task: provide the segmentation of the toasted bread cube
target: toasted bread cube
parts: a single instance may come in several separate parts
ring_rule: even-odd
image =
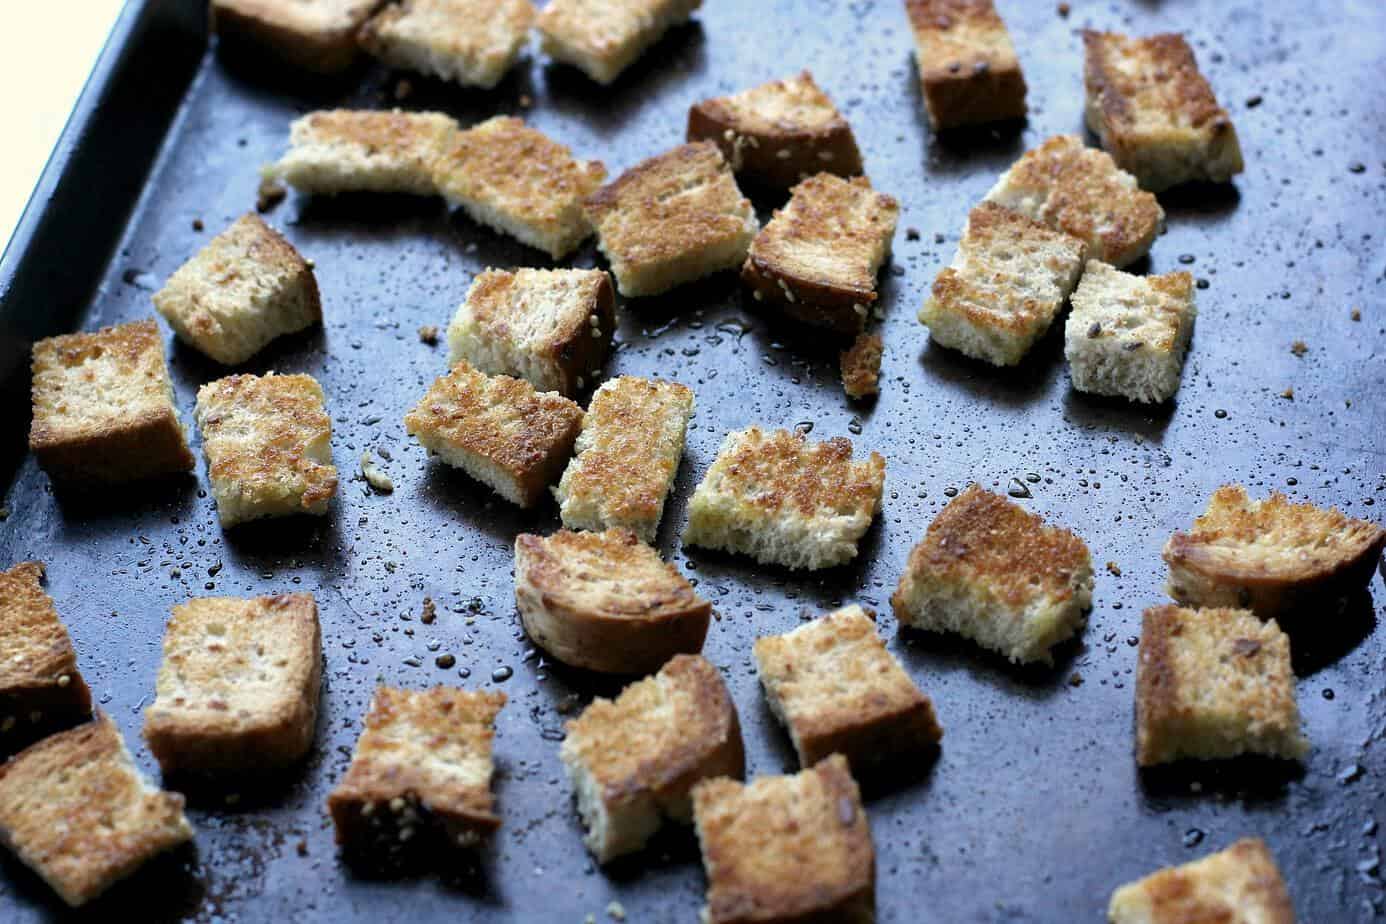
[[[866,460],[854,461],[851,441],[841,437],[822,442],[808,442],[804,436],[783,430],[766,432],[755,426],[728,434],[689,504],[684,544],[745,554],[761,562],[796,569],[815,570],[845,564],[857,556],[857,542],[867,530],[880,508],[886,460],[873,451]]]
[[[520,58],[537,13],[530,0],[406,0],[398,5],[388,7],[365,24],[359,36],[362,47],[390,67],[410,70],[469,86],[493,89]]]
[[[1078,239],[986,201],[972,210],[952,264],[940,272],[917,318],[929,328],[931,341],[1001,367],[1017,364],[1050,327],[1082,272],[1085,245]]]
[[[465,360],[483,373],[523,378],[540,391],[553,391],[572,397],[594,378],[608,355],[615,326],[614,294],[609,275],[603,270],[564,269],[550,270],[524,268],[513,271],[488,270],[478,275],[447,330],[451,364]]]
[[[296,0],[286,3],[279,0],[212,0],[212,15],[215,27],[223,39],[250,44],[262,48],[281,60],[313,72],[331,75],[346,71],[357,58],[356,33],[373,11],[381,5],[381,0]]]
[[[1007,499],[973,484],[943,508],[909,556],[907,567],[890,602],[900,623],[928,631],[957,633],[1016,662],[1052,662],[1051,648],[1074,635],[1083,626],[1094,583],[1089,551],[1081,539],[1066,529],[1052,526]]]
[[[874,921],[875,893],[875,858],[869,823],[845,757],[834,755],[795,775],[762,777],[746,785],[724,777],[700,782],[693,790],[695,822],[708,883],[707,904],[701,915],[706,924],[788,924],[792,922],[825,921],[863,923]]]
[[[1367,586],[1378,568],[1386,542],[1386,530],[1369,521],[1348,517],[1335,508],[1324,509],[1310,504],[1295,504],[1276,491],[1263,501],[1251,501],[1242,485],[1226,485],[1213,492],[1206,511],[1188,532],[1175,532],[1164,547],[1163,556],[1170,569],[1167,591],[1174,600],[1186,606],[1249,608],[1262,618],[1288,617],[1298,610],[1323,612]]]
[[[243,363],[276,338],[302,330],[322,321],[320,295],[312,267],[284,237],[252,213],[242,216],[178,269],[152,298],[155,306],[182,341],[225,366]]]
[[[613,527],[629,529],[646,543],[653,543],[683,453],[686,431],[695,404],[694,393],[683,384],[625,376],[604,383],[593,395],[576,443],[576,452],[555,491],[564,525],[572,529],[601,530]]]
[[[1235,127],[1198,67],[1193,51],[1181,34],[1161,34],[1138,39],[1119,34],[1084,30],[1086,109],[1086,122],[1119,166],[1136,177],[1143,188],[1155,192],[1192,180],[1226,182],[1245,168]]]
[[[550,0],[540,15],[537,26],[541,34],[544,52],[554,59],[575,66],[599,84],[610,84],[670,29],[687,21],[703,0]]]
[[[1240,840],[1224,850],[1196,861],[1160,870],[1140,880],[1117,889],[1111,897],[1107,916],[1111,924],[1193,924],[1197,922],[1226,922],[1230,924],[1294,924],[1295,918],[1292,902],[1273,857],[1263,841],[1249,838]]]
[[[585,204],[586,214],[597,232],[602,253],[607,257],[621,293],[628,297],[656,295],[710,274],[740,266],[759,227],[752,204],[742,195],[720,150],[708,141],[684,145],[640,163],[588,198]]]
[[[439,685],[423,692],[380,686],[375,693],[347,772],[326,800],[338,843],[350,857],[382,861],[437,847],[471,847],[479,844],[500,826],[492,794],[494,724],[508,697],[499,692],[470,692]]]
[[[342,110],[313,111],[291,123],[290,148],[283,158],[265,171],[271,176],[280,178],[304,194],[323,195],[353,192],[393,193],[423,195],[438,194],[433,166],[458,128],[454,119],[440,113],[422,112]]]
[[[520,507],[533,507],[562,472],[582,424],[583,412],[577,403],[552,392],[538,392],[527,382],[506,376],[486,376],[464,360],[435,381],[416,407],[404,417],[405,429],[429,451]]]
[[[252,598],[196,598],[174,607],[165,634],[154,703],[145,710],[143,734],[165,775],[180,772],[243,774],[288,767],[306,755],[314,737],[321,682],[321,638],[316,602],[310,593]]]
[[[845,393],[849,398],[860,399],[878,394],[879,380],[883,350],[883,338],[878,334],[868,334],[864,332],[858,335],[850,348],[841,352],[839,356],[841,377]]]
[[[119,483],[192,470],[195,462],[180,422],[157,325],[151,319],[83,333],[46,338],[35,343],[32,352],[32,420],[28,445],[42,468],[55,480],[77,483]]]
[[[1136,680],[1137,763],[1144,767],[1186,758],[1217,759],[1252,753],[1298,760],[1308,755],[1309,743],[1301,733],[1289,639],[1273,620],[1264,623],[1248,610],[1222,608],[1193,610],[1167,604],[1144,611]]]
[[[1165,213],[1152,193],[1140,189],[1135,177],[1119,168],[1106,152],[1085,147],[1081,139],[1070,135],[1053,136],[1038,147],[1026,152],[995,184],[985,198],[1086,242],[1089,256],[1121,268],[1145,255],[1164,224]]]
[[[313,377],[303,374],[279,375],[270,372],[264,376],[236,375],[213,382],[199,388],[195,414],[201,433],[212,490],[222,527],[260,518],[305,514],[324,515],[337,486],[337,471],[331,459],[331,421],[325,409],[323,389]]]
[[[1026,117],[1026,84],[1006,26],[996,11],[992,0],[906,0],[906,8],[915,42],[920,85],[929,121],[935,131],[965,125]]]
[[[896,199],[874,192],[867,178],[844,179],[825,172],[808,178],[794,187],[790,200],[754,238],[742,271],[742,279],[750,286],[757,301],[767,302],[800,321],[851,335],[861,332],[876,297],[876,275],[889,256],[899,210]]]
[[[1071,300],[1072,309],[1065,327],[1065,350],[1075,390],[1125,399],[1157,404],[1171,399],[1179,387],[1184,358],[1196,315],[1193,277],[1187,272],[1145,276],[1127,274],[1099,261],[1090,260]]]
[[[183,813],[184,796],[159,790],[143,780],[115,724],[100,713],[95,720],[45,738],[0,766],[0,840],[72,907],[81,906],[130,875],[155,856],[189,841],[194,833]]]
[[[568,721],[560,754],[576,794],[578,810],[586,831],[584,842],[600,863],[640,850],[667,819],[686,825],[692,822],[691,790],[700,780],[721,777],[740,778],[744,772],[744,749],[736,710],[718,669],[700,655],[677,655],[654,676],[627,686],[614,701],[598,697],[576,719]]]
[[[601,532],[575,532],[561,530],[547,537],[521,533],[515,541],[515,595],[523,627],[532,640],[556,659],[570,665],[604,673],[641,674],[654,671],[675,655],[701,652],[712,611],[711,604],[699,597],[677,569],[661,560],[657,552],[626,529],[613,529]]]
[[[56,730],[84,721],[92,713],[91,694],[78,668],[74,647],[49,595],[40,587],[45,565],[31,560],[0,573],[0,662],[0,755],[12,752]]]
[[[730,96],[702,100],[689,109],[687,140],[715,142],[739,177],[768,187],[788,189],[806,177],[825,172],[849,178],[863,173],[862,159],[850,125],[815,82],[809,70],[792,77],[773,81]]]
[[[435,184],[451,206],[460,209],[477,222],[559,259],[573,252],[593,231],[583,208],[583,200],[597,190],[607,175],[602,162],[575,160],[570,149],[514,117],[498,115],[467,130],[454,133],[435,164]]]
[[[877,635],[874,614],[854,604],[825,615],[783,635],[757,638],[753,647],[760,680],[772,712],[788,730],[802,767],[810,767],[834,753],[845,756],[857,773],[883,763],[930,752],[943,735],[930,699],[922,693]]]

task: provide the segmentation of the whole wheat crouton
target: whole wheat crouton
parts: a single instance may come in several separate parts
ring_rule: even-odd
[[[212,0],[211,10],[214,26],[223,39],[264,49],[281,60],[316,73],[336,74],[348,69],[357,57],[356,34],[361,25],[385,0],[217,0]]]
[[[935,130],[970,124],[1025,118],[1027,87],[1006,26],[996,11],[992,0],[906,0],[906,9],[915,42],[920,85],[929,121]]]
[[[1259,839],[1241,839],[1223,850],[1196,861],[1162,869],[1138,881],[1119,887],[1111,897],[1108,912],[1110,924],[1194,924],[1198,922],[1224,922],[1228,924],[1294,924],[1295,918],[1292,902],[1274,859],[1264,842]]]
[[[433,166],[459,127],[448,115],[430,112],[376,111],[338,109],[311,112],[291,123],[289,150],[280,161],[265,170],[267,176],[280,178],[304,194],[330,195],[347,192],[395,193],[421,195],[438,194]]]
[[[850,348],[839,353],[840,373],[845,393],[851,399],[862,399],[878,393],[881,364],[883,353],[883,338],[878,334],[870,334],[863,332],[857,336]]]
[[[537,23],[545,53],[554,59],[577,67],[599,84],[610,84],[671,28],[688,20],[693,12],[701,6],[702,0],[550,0],[543,10]]]
[[[87,719],[92,709],[90,692],[79,670],[73,645],[51,599],[41,586],[44,564],[29,560],[0,573],[0,756],[13,752],[54,731]]]
[[[537,13],[530,0],[407,0],[387,7],[364,25],[358,38],[362,47],[390,67],[406,69],[469,86],[493,89],[520,58]]]
[[[578,810],[586,830],[585,843],[600,863],[640,850],[666,819],[687,825],[692,822],[691,790],[698,781],[716,777],[740,778],[744,771],[744,751],[737,712],[717,668],[700,655],[677,655],[656,674],[626,687],[614,701],[598,697],[575,719],[568,721],[560,754],[576,794]]]

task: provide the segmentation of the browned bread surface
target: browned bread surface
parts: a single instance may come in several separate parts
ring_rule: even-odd
[[[850,348],[841,352],[839,356],[840,370],[844,390],[849,398],[860,399],[877,394],[883,351],[883,338],[878,334],[870,334],[863,332],[857,336]]]
[[[663,36],[667,30],[686,21],[701,4],[702,0],[548,0],[537,23],[544,50],[550,57],[577,67],[598,83],[609,84]]]
[[[906,0],[905,6],[915,41],[919,78],[929,120],[935,130],[1026,116],[1026,86],[1010,36],[991,0]]]
[[[41,588],[44,564],[30,560],[0,573],[0,671],[0,755],[15,751],[50,732],[85,719],[92,711],[90,692],[78,668],[74,647],[49,595]]]
[[[468,86],[493,89],[519,59],[538,13],[530,0],[405,0],[385,8],[363,26],[358,36],[359,45],[391,67],[405,68]]]
[[[1245,838],[1225,849],[1196,861],[1162,869],[1138,881],[1122,886],[1112,894],[1108,912],[1110,924],[1280,924],[1294,924],[1295,918],[1292,902],[1275,860],[1264,842],[1256,838]]]

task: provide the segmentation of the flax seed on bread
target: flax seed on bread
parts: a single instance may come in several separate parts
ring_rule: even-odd
[[[196,465],[174,404],[173,391],[157,326],[151,319],[102,329],[98,332],[63,335],[37,341],[32,350],[32,418],[28,446],[50,478],[69,483],[118,483],[189,471]]]
[[[883,353],[883,340],[880,334],[870,334],[863,332],[857,336],[850,348],[841,352],[839,356],[840,373],[845,393],[850,399],[862,399],[878,393],[881,364]]]
[[[81,722],[90,716],[92,707],[90,692],[78,667],[75,650],[51,598],[40,585],[45,566],[37,561],[22,562],[0,573],[0,661],[0,757],[13,752],[54,731]]]
[[[1111,897],[1108,910],[1109,924],[1194,924],[1198,922],[1226,922],[1230,924],[1295,924],[1293,905],[1278,867],[1266,844],[1258,838],[1241,839],[1223,850],[1192,862],[1165,868],[1116,890]]]
[[[849,335],[860,332],[876,299],[876,275],[889,257],[900,205],[893,198],[873,191],[868,178],[845,179],[828,173],[819,173],[794,186],[790,200],[754,238],[742,270],[742,279],[750,286],[757,301],[769,302],[794,319]]]
[[[390,67],[410,70],[469,86],[493,89],[520,58],[537,13],[530,0],[404,0],[400,4],[387,7],[364,25],[358,37],[362,47]]]
[[[291,123],[289,150],[280,161],[266,169],[266,176],[281,179],[304,194],[327,195],[349,192],[394,193],[424,195],[438,194],[433,166],[459,127],[450,116],[431,112],[376,111],[336,109],[311,112]]]
[[[568,721],[560,754],[574,789],[588,848],[601,864],[643,848],[649,837],[668,820],[683,824],[692,823],[691,789],[701,780],[718,777],[740,778],[744,772],[744,751],[737,712],[717,668],[700,655],[676,655],[655,675],[627,686],[614,701],[598,697],[575,719]]]
[[[190,840],[194,833],[183,813],[184,797],[149,786],[139,773],[116,726],[107,716],[100,714],[92,721],[41,740],[0,766],[0,840],[72,907],[84,905],[158,855]]]
[[[382,5],[385,0],[297,0],[287,3],[280,0],[212,0],[212,18],[215,29],[223,39],[265,50],[281,60],[313,72],[331,75],[346,71],[357,58],[356,33],[373,11]]]
[[[906,0],[905,6],[914,38],[921,89],[930,123],[936,131],[962,125],[1023,118],[1026,114],[1026,84],[1006,26],[996,11],[992,0]]]
[[[627,530],[613,529],[600,532],[559,531],[547,537],[521,533],[515,540],[515,596],[525,633],[541,648],[565,664],[605,673],[638,674],[653,672],[675,655],[700,652],[709,626],[712,604],[699,597],[677,569],[661,560],[657,552]]]
[[[599,84],[610,84],[671,28],[688,20],[693,12],[701,6],[702,0],[550,0],[541,13],[537,23],[545,53],[555,60],[575,66]]]

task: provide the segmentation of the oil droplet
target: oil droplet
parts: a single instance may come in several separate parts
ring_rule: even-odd
[[[1335,697],[1335,691],[1331,688],[1325,688],[1322,692],[1322,698],[1331,702]]]
[[[491,677],[493,682],[500,683],[509,679],[513,674],[513,670],[508,666],[501,666],[493,671]]]
[[[795,432],[802,436],[805,436],[812,432],[814,428],[814,423],[811,421],[802,421],[795,424]]]
[[[1025,499],[1033,496],[1028,486],[1018,479],[1012,478],[1008,489],[1008,493],[1010,497]]]
[[[1183,845],[1187,848],[1191,848],[1196,846],[1202,842],[1205,836],[1205,832],[1197,828],[1191,828],[1185,832],[1183,839]]]
[[[1224,419],[1228,416],[1228,412],[1224,409],[1215,409],[1214,416],[1219,419]]]
[[[956,497],[959,491],[954,487],[949,487],[944,489],[945,496],[950,497]]]

